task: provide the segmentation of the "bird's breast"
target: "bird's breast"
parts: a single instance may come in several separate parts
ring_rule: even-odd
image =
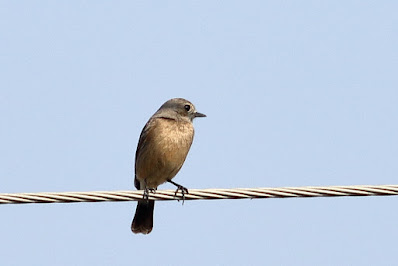
[[[148,187],[156,187],[161,184],[174,177],[183,165],[193,140],[194,132],[192,123],[188,122],[181,122],[169,119],[163,119],[157,118],[155,122],[147,130],[145,138],[143,142],[144,148],[137,153],[136,162],[136,175],[139,180],[145,180]]]

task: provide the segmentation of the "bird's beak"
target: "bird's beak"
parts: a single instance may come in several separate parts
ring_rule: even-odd
[[[194,115],[194,117],[206,117],[206,115],[198,112],[195,112]]]

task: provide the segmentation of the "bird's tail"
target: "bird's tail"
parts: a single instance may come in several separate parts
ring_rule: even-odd
[[[134,218],[132,222],[131,229],[133,233],[137,233],[148,234],[152,231],[153,225],[153,217],[154,207],[155,201],[151,200],[140,200],[138,202]]]

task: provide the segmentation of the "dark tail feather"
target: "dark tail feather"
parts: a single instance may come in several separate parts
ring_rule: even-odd
[[[152,230],[153,226],[153,221],[154,203],[156,203],[152,200],[140,200],[137,205],[136,211],[135,214],[131,227],[132,232],[135,233],[149,234]]]

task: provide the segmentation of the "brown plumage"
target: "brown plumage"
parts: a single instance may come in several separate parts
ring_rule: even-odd
[[[195,117],[205,117],[205,115],[197,112],[193,104],[185,99],[179,98],[174,98],[164,103],[155,114],[151,117],[142,130],[137,148],[135,160],[135,178],[134,182],[136,188],[146,190],[146,194],[150,190],[156,189],[159,185],[168,181],[174,183],[180,190],[185,188],[171,181],[181,168],[187,155],[193,140],[194,132],[192,121]],[[143,199],[138,202],[136,212],[130,229],[135,233],[149,234],[152,230],[153,224],[153,219],[154,201]]]

